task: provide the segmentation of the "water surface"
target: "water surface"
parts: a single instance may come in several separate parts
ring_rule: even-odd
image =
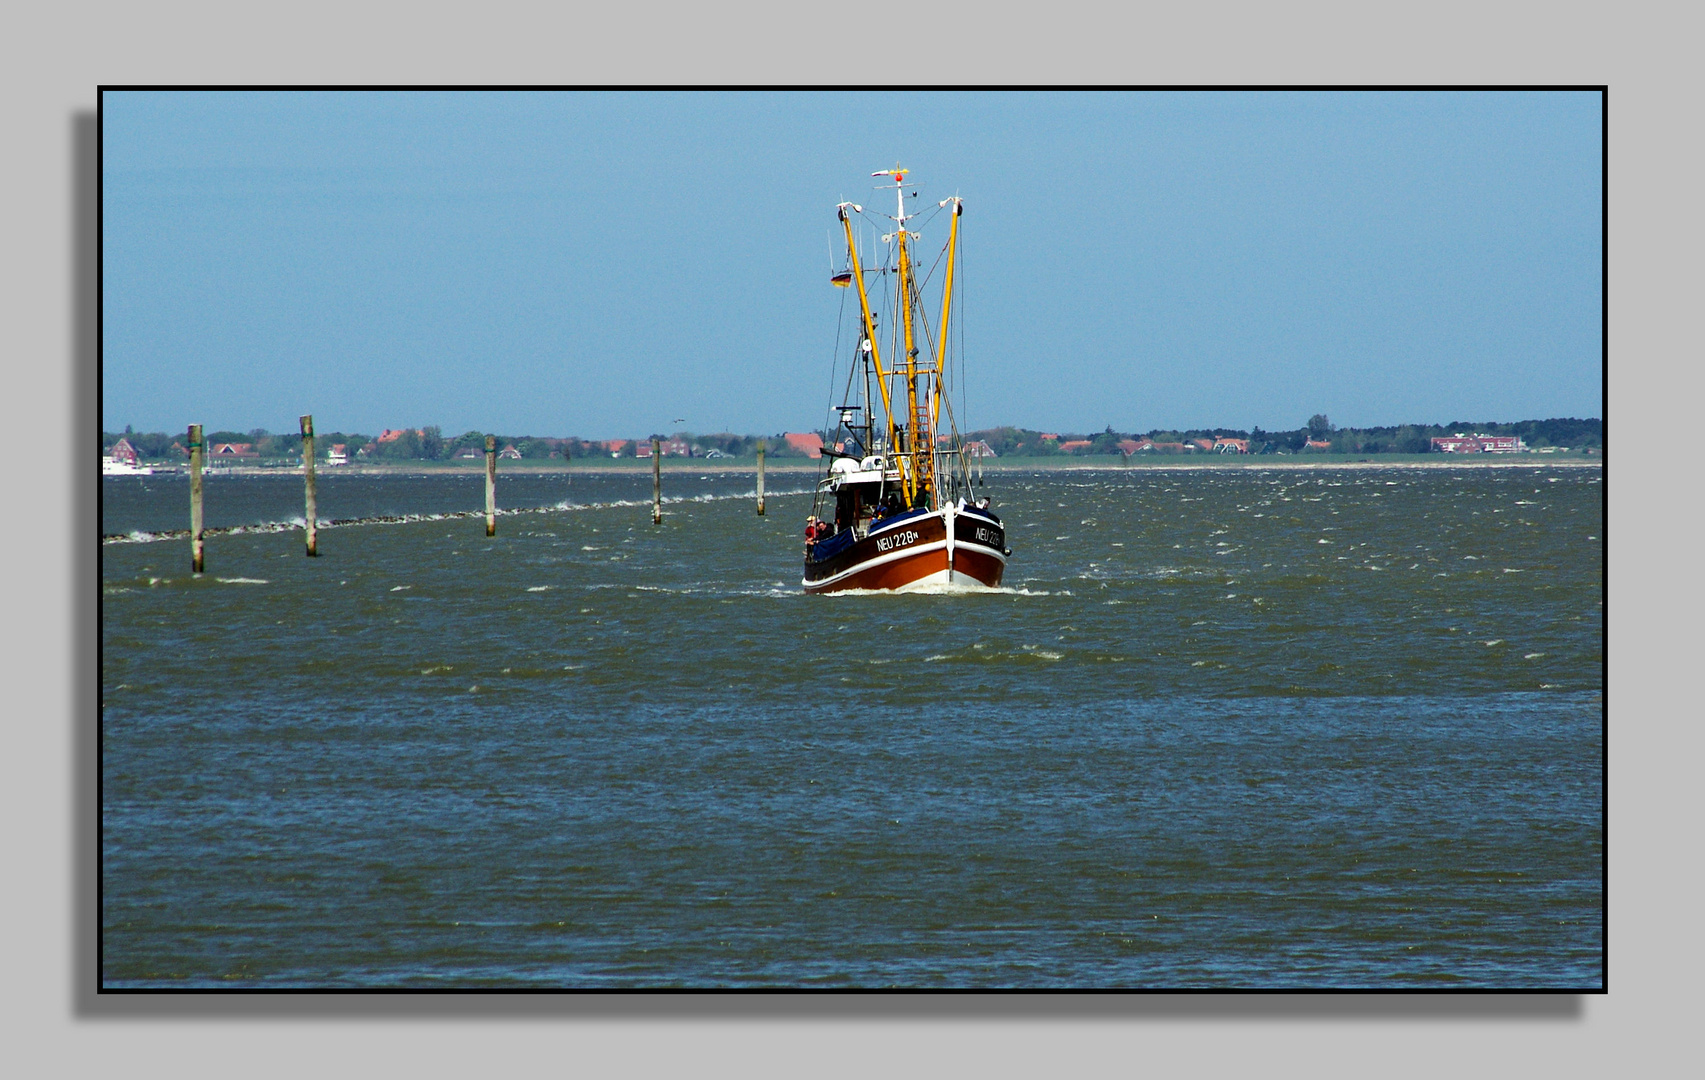
[[[1001,593],[804,597],[798,586],[805,478],[772,476],[769,516],[754,515],[749,475],[670,473],[664,524],[650,524],[650,475],[500,476],[499,536],[483,536],[483,505],[482,476],[321,478],[321,517],[368,521],[321,529],[319,559],[302,557],[300,478],[227,476],[208,481],[208,524],[246,529],[209,538],[206,575],[190,575],[188,540],[150,538],[187,520],[186,477],[104,479],[102,563],[102,966],[106,986],[1601,986],[1603,974],[1603,489],[1597,468],[1141,470],[990,476],[1014,553]]]

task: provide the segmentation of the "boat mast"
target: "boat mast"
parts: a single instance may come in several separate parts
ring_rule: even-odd
[[[910,235],[904,226],[908,218],[904,210],[904,189],[907,170],[897,167],[872,174],[892,176],[896,192],[896,230],[892,237],[896,241],[899,302],[904,345],[908,413],[906,423],[906,454],[910,462],[902,477],[905,501],[908,508],[916,506],[933,492],[933,446],[922,446],[922,439],[930,426],[926,414],[920,411],[918,384],[917,349],[915,339],[915,313],[912,302],[913,282],[909,243]],[[922,409],[928,410],[927,379]]]

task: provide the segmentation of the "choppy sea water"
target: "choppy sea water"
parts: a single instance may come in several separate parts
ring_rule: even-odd
[[[750,476],[667,474],[665,523],[651,525],[649,475],[500,476],[498,536],[485,532],[482,477],[322,477],[320,507],[320,558],[303,557],[299,477],[220,477],[207,484],[208,541],[206,575],[191,576],[188,539],[154,537],[187,524],[186,477],[103,479],[101,718],[101,961],[105,986],[456,986],[1597,987],[1603,985],[1603,485],[1597,468],[1122,470],[990,475],[989,489],[1015,552],[998,594],[803,596],[798,586],[806,478],[772,475],[768,517],[753,514]]]

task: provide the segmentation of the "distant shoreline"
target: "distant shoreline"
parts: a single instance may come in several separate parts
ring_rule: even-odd
[[[1529,454],[1420,455],[1310,455],[1306,458],[1288,455],[1215,455],[1198,459],[1177,456],[1151,457],[1129,462],[1040,459],[983,460],[982,467],[988,474],[1031,472],[1114,472],[1265,469],[1296,470],[1328,469],[1569,468],[1603,469],[1604,458]],[[426,476],[465,475],[475,479],[483,474],[483,465],[410,463],[366,464],[315,468],[317,477],[356,476]],[[621,475],[650,473],[651,463],[643,459],[631,464],[567,462],[506,462],[499,466],[499,475]],[[662,466],[663,474],[756,474],[756,463],[665,457]],[[204,476],[232,476],[301,475],[301,467],[244,466],[209,466]],[[816,474],[822,470],[819,460],[786,459],[766,463],[766,475]],[[165,466],[156,475],[187,472],[186,466]]]

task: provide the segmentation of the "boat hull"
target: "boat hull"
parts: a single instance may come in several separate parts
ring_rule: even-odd
[[[809,593],[829,593],[853,590],[905,591],[938,586],[999,587],[1005,568],[1004,529],[992,515],[951,508],[897,519],[875,526],[869,534],[824,557],[807,556],[802,586]]]

